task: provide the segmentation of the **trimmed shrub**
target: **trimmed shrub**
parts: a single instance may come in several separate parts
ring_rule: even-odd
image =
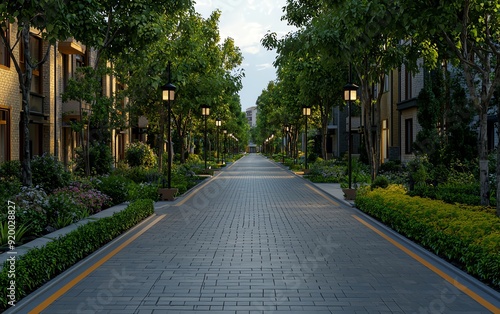
[[[16,178],[21,181],[21,164],[19,160],[13,160],[11,161],[7,161],[3,162],[0,166],[0,177],[3,178]]]
[[[104,143],[94,142],[89,145],[89,157],[90,173],[94,175],[100,175],[109,174],[112,168],[113,158],[111,150],[109,146]],[[76,153],[76,166],[75,170],[79,173],[85,173],[85,154],[82,148],[77,148]]]
[[[500,256],[498,252],[500,235],[500,218],[478,206],[457,206],[440,201],[409,196],[401,186],[390,186],[386,189],[364,190],[359,191],[356,200],[356,206],[360,209],[375,217],[395,230],[420,244],[436,254],[459,266],[472,275],[499,288],[500,284]]]
[[[115,205],[120,204],[126,201],[128,197],[128,185],[131,181],[121,176],[112,175],[106,176],[101,177],[96,181],[96,185],[99,190],[110,197],[111,197],[111,205]]]
[[[157,161],[157,158],[153,151],[148,144],[141,142],[135,142],[129,144],[125,152],[125,157],[129,166],[132,167],[140,167],[151,168],[155,166]]]
[[[386,177],[382,176],[377,176],[375,180],[374,181],[371,185],[371,189],[380,188],[386,189],[389,185],[389,181]]]
[[[55,189],[67,186],[69,184],[71,176],[70,173],[65,170],[64,165],[60,162],[53,156],[46,154],[41,155],[43,156],[35,156],[31,162],[31,166],[33,178],[33,185],[42,187],[46,193],[50,193]]]
[[[81,226],[77,229],[55,240],[40,248],[35,248],[16,259],[16,300],[19,300],[76,263],[149,216],[154,213],[153,200],[142,199],[130,204],[126,209],[111,216]],[[8,262],[5,262],[0,273],[0,286],[7,287],[10,280],[8,276]],[[0,296],[0,312],[8,307],[8,301],[7,294],[3,292]]]
[[[129,184],[128,189],[128,200],[130,201],[134,201],[138,199],[145,198],[152,199],[153,201],[157,201],[159,197],[158,196],[158,185],[156,184],[144,183],[137,183],[133,182]]]

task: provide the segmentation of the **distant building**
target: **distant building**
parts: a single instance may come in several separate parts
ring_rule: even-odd
[[[255,127],[256,125],[257,107],[258,106],[253,106],[246,109],[246,114],[250,127]]]

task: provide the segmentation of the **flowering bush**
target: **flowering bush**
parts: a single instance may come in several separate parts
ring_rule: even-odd
[[[111,199],[110,197],[98,190],[94,189],[89,185],[77,182],[72,182],[69,187],[59,189],[55,190],[53,194],[57,196],[57,195],[64,194],[70,196],[77,205],[83,206],[89,210],[90,214],[96,213],[102,210],[104,206],[109,206]]]
[[[27,226],[29,225],[30,235],[41,235],[46,231],[47,221],[46,213],[47,201],[47,195],[42,188],[38,186],[34,187],[30,187],[22,186],[20,192],[11,199],[16,205],[16,223],[20,225],[23,224]]]

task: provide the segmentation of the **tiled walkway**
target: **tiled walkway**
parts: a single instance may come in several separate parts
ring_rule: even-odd
[[[80,281],[46,308],[42,313],[185,313],[205,311],[214,313],[489,313],[489,310],[357,220],[371,221],[358,211],[332,198],[309,183],[259,155],[248,155],[212,179],[200,189],[171,203],[165,203],[157,209],[157,214],[166,216]],[[38,298],[27,299],[23,312],[47,299],[65,283],[61,282],[38,293]],[[493,306],[500,304],[499,294],[491,291],[486,295]],[[75,280],[78,270],[64,281]]]

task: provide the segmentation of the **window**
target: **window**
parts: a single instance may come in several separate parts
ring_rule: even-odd
[[[42,57],[41,50],[42,52],[42,43],[41,39],[31,34],[30,37],[30,53],[33,65],[40,62]],[[42,94],[42,65],[33,70],[31,89],[32,93]],[[23,71],[24,71],[26,66],[24,58],[24,48],[25,47],[21,46],[20,60],[20,64]]]
[[[406,119],[405,122],[405,153],[408,154],[412,154],[413,134],[413,119]]]
[[[40,38],[30,35],[30,50],[32,62],[37,63],[41,61],[42,55],[41,56],[42,45],[41,47],[42,42]],[[33,70],[33,74],[31,91],[35,93],[42,94],[42,83],[41,66],[40,66]]]
[[[405,96],[404,100],[407,100],[412,98],[412,74],[407,70],[405,70]]]
[[[7,24],[7,28],[3,30],[4,29],[1,30],[5,36],[6,40],[7,38],[7,42],[6,44],[2,38],[0,38],[0,66],[10,67],[10,62],[9,45],[10,33],[9,24]]]
[[[8,109],[0,109],[0,163],[10,160],[10,113]]]

